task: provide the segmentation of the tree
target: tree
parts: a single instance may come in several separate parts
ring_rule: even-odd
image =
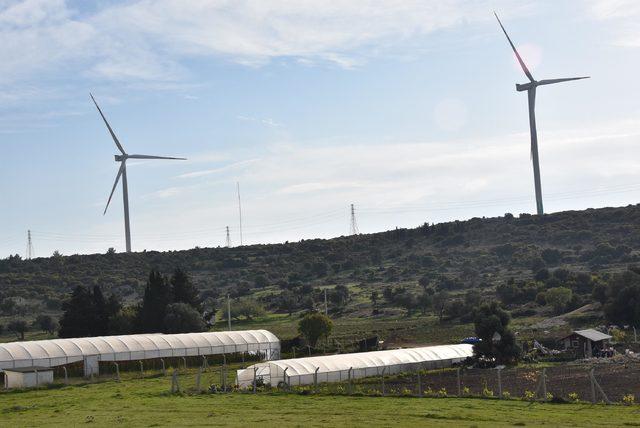
[[[544,294],[546,304],[551,305],[555,313],[561,313],[567,306],[570,303],[573,296],[571,289],[564,287],[555,287],[547,290]]]
[[[169,304],[166,309],[166,314],[164,319],[165,331],[167,333],[179,333],[200,332],[205,330],[205,324],[199,312],[193,307],[185,303],[177,303]]]
[[[139,327],[142,332],[147,333],[162,332],[164,329],[164,319],[166,315],[166,309],[168,304],[172,303],[171,289],[165,277],[158,271],[152,269],[145,289],[142,304],[139,311]]]
[[[374,315],[378,313],[378,306],[379,294],[377,290],[373,290],[371,293],[370,297],[372,304],[373,307],[372,312]]]
[[[231,317],[234,319],[239,319],[240,317],[244,317],[250,321],[255,318],[260,317],[265,315],[265,310],[259,303],[254,300],[250,299],[244,299],[231,303]]]
[[[299,333],[306,339],[310,346],[315,347],[319,339],[328,337],[332,330],[333,325],[331,319],[325,315],[317,312],[312,312],[307,314],[299,321],[298,328]]]
[[[101,336],[108,335],[109,331],[109,315],[106,301],[100,287],[97,285],[93,287],[92,296],[93,313],[91,319],[90,332],[92,336]]]
[[[484,304],[475,310],[474,315],[474,326],[477,337],[482,341],[474,345],[474,353],[476,357],[481,357],[486,359],[493,360],[498,364],[508,364],[516,362],[520,358],[521,351],[515,340],[515,336],[508,327],[510,321],[510,317],[509,313],[502,309],[495,301],[489,304]]]
[[[64,312],[60,320],[60,327],[57,335],[62,338],[86,337],[92,335],[93,320],[94,318],[93,297],[91,292],[86,288],[82,286],[77,286],[73,291],[69,300],[63,303],[62,308]]]
[[[328,293],[328,298],[335,307],[340,310],[345,307],[349,299],[349,289],[344,285],[340,284],[335,286],[333,290]]]
[[[422,315],[425,315],[427,311],[432,304],[432,295],[430,294],[425,290],[418,296],[417,301],[417,306],[418,306],[420,310]]]
[[[442,321],[444,310],[449,299],[449,293],[445,290],[434,293],[432,297],[432,303],[434,310],[436,313],[440,322]]]
[[[137,326],[138,319],[139,320],[137,307],[129,306],[125,307],[122,307],[111,316],[109,320],[109,335],[121,335],[130,334],[140,330]]]
[[[34,327],[51,335],[53,335],[55,331],[58,327],[58,323],[54,318],[49,315],[38,315],[35,320],[33,324]]]
[[[8,331],[14,333],[19,340],[23,341],[25,334],[29,328],[28,324],[25,320],[21,319],[17,319],[8,323],[7,327]]]
[[[406,316],[410,317],[417,306],[417,301],[414,295],[408,291],[405,291],[395,296],[395,302],[404,309],[406,310]]]
[[[198,289],[193,284],[188,274],[183,270],[179,268],[176,268],[171,279],[171,287],[173,295],[173,301],[176,303],[184,303],[189,305],[201,313],[203,309],[202,306],[202,302],[200,298]]]
[[[4,325],[0,324],[0,335],[4,333]]]
[[[619,274],[612,276],[604,292],[604,312],[607,320],[613,323],[624,325],[640,326],[640,274],[635,267]]]

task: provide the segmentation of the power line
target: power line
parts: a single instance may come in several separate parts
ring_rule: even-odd
[[[240,242],[240,246],[244,245],[243,244],[242,225],[242,211],[241,204],[240,189],[239,182],[237,182],[237,193],[238,199],[239,219],[239,226]]]

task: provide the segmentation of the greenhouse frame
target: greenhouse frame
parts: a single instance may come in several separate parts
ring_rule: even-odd
[[[146,334],[93,337],[15,342],[0,344],[0,370],[38,366],[45,367],[53,367],[83,361],[85,376],[98,374],[99,362],[104,361],[110,362],[140,360],[174,357],[205,356],[210,355],[242,353],[261,353],[268,359],[280,358],[280,340],[268,330],[252,330],[245,331],[211,332],[175,334]]]
[[[270,361],[253,365],[245,369],[237,371],[237,385],[242,388],[247,388],[260,378],[264,383],[274,386],[284,383],[288,386],[310,385],[316,383],[328,383],[372,376],[389,375],[419,369],[430,369],[447,367],[460,362],[473,355],[473,346],[468,344],[457,344],[412,348],[333,355]]]

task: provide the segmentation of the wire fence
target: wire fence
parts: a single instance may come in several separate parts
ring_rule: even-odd
[[[256,376],[255,381],[244,391],[257,392],[276,389],[284,391],[302,393],[367,395],[378,396],[410,396],[507,398],[560,402],[577,402],[634,403],[636,397],[640,397],[640,362],[611,363],[592,365],[577,365],[569,364],[546,367],[527,366],[511,368],[493,369],[446,368],[435,370],[422,370],[417,367],[406,366],[399,374],[390,375],[383,370],[379,370],[369,377],[359,379],[346,375],[339,378],[348,380],[327,383],[322,380],[335,376],[325,373],[317,373],[302,386],[287,381],[274,385],[267,384],[264,377]]]

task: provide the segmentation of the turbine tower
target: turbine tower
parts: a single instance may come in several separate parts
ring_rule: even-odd
[[[120,166],[113,186],[103,213],[105,215],[120,178],[122,177],[123,200],[124,208],[125,233],[126,245],[126,252],[131,253],[131,247],[130,225],[129,216],[129,211],[128,190],[126,168],[126,161],[129,159],[154,159],[177,160],[187,160],[184,158],[167,157],[133,154],[127,154],[115,134],[92,94],[90,93],[91,98],[99,112],[116,146],[121,153],[114,156],[116,162],[120,162]]]
[[[589,78],[588,76],[567,78],[548,79],[537,81],[534,79],[514,45],[501,22],[496,13],[493,12],[512,49],[524,73],[530,82],[523,84],[516,84],[516,91],[527,91],[528,97],[528,104],[531,144],[531,156],[533,165],[537,212],[538,216],[544,213],[543,207],[539,160],[538,149],[538,143],[535,116],[535,110],[536,88],[539,86]]]

